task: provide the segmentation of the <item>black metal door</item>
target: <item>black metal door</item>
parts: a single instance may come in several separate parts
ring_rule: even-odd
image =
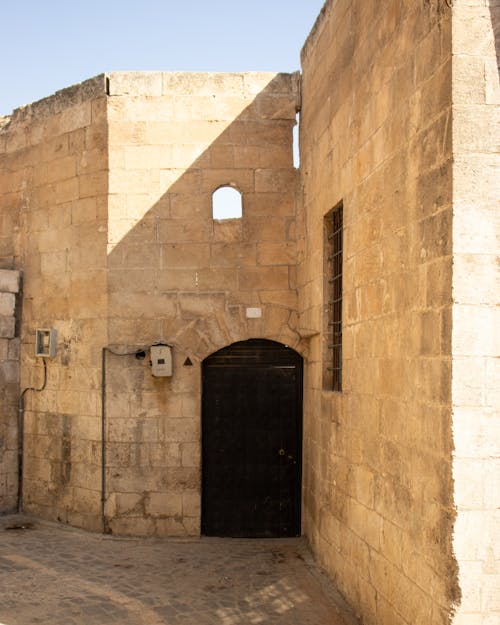
[[[302,417],[302,358],[293,350],[275,342],[255,339],[234,344],[208,357],[203,364],[203,404],[202,425],[203,459],[202,500],[202,533],[211,536],[251,537],[300,536]]]

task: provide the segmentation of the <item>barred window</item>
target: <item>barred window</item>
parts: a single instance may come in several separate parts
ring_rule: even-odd
[[[342,279],[343,257],[343,207],[341,203],[326,215],[324,221],[324,229],[325,237],[324,252],[325,286],[324,291],[325,317],[323,373],[323,385],[326,390],[342,391]]]

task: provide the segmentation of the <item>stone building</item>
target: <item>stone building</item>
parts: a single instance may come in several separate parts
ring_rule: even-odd
[[[32,514],[91,530],[126,535],[306,535],[318,560],[367,625],[494,625],[500,617],[500,424],[499,241],[500,5],[497,0],[328,0],[302,50],[302,74],[115,73],[94,78],[16,111],[0,121],[0,364],[2,402],[0,425],[0,511],[15,512],[19,503]],[[300,111],[300,169],[294,168],[292,131]],[[234,196],[234,215],[217,212],[220,193]]]

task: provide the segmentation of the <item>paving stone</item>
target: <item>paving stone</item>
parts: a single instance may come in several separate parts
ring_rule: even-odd
[[[15,625],[246,625],[253,623],[269,625],[355,625],[355,621],[319,569],[314,565],[305,542],[300,539],[269,540],[201,539],[184,540],[178,539],[119,538],[87,533],[62,525],[16,516],[0,517],[0,586],[3,592],[0,607],[0,623]],[[4,528],[32,522],[31,529],[12,531]]]

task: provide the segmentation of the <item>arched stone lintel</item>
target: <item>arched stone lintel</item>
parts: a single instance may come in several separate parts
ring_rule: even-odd
[[[197,361],[200,362],[213,353],[236,342],[257,338],[272,340],[292,348],[305,358],[308,348],[307,341],[303,340],[295,329],[295,311],[282,307],[278,316],[278,323],[269,323],[265,316],[261,319],[246,319],[241,312],[237,315],[227,311],[210,314],[192,321],[173,338],[172,343],[184,353],[188,354]]]

